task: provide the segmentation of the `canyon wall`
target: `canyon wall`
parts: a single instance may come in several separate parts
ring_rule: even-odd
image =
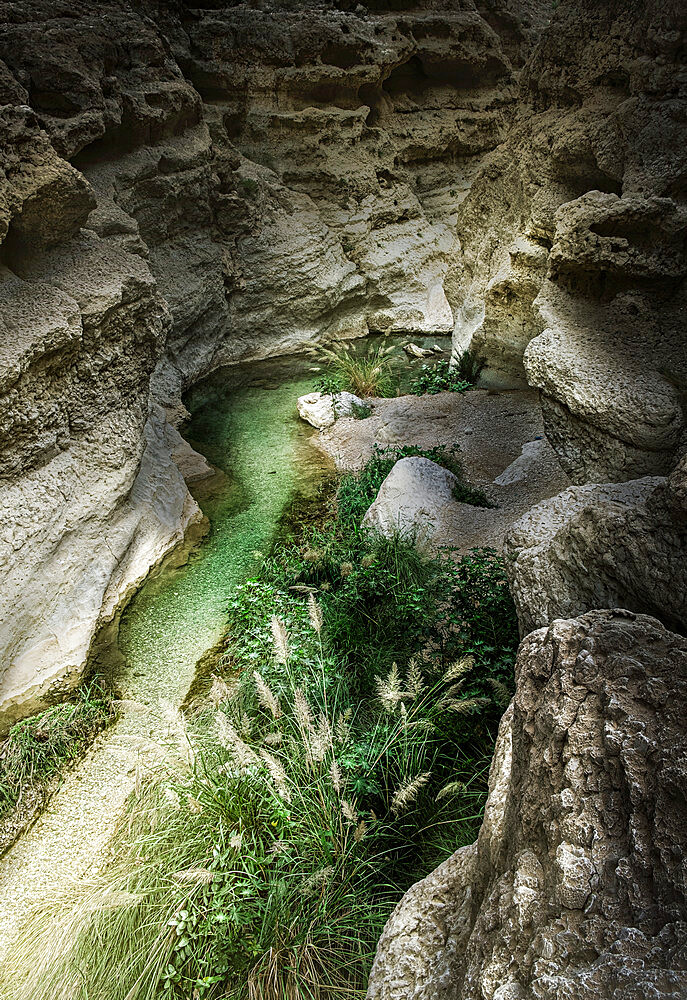
[[[685,156],[681,142],[687,115],[683,10],[676,0],[450,0],[212,2],[197,8],[181,1],[0,0],[0,660],[0,729],[72,687],[82,675],[94,635],[200,515],[177,465],[183,391],[216,367],[371,331],[453,334],[456,354],[468,346],[487,358],[486,384],[538,388],[547,436],[575,486],[532,510],[510,534],[508,565],[523,635],[516,698],[502,724],[485,821],[478,843],[456,855],[402,900],[381,941],[369,991],[373,998],[676,997],[684,992],[685,888],[678,855],[684,847],[684,641],[666,628],[685,633],[687,490],[685,486]]]
[[[0,1],[1,281],[3,356],[1,432],[3,509],[0,604],[0,728],[65,691],[81,677],[94,633],[199,515],[172,460],[174,428],[183,417],[182,392],[219,365],[293,351],[320,341],[377,331],[450,333],[455,319],[444,286],[455,250],[456,213],[483,156],[503,140],[517,111],[517,71],[536,35],[536,15],[525,25],[505,11],[480,12],[471,1],[373,10],[311,4],[212,4],[200,10],[179,2],[109,3]]]

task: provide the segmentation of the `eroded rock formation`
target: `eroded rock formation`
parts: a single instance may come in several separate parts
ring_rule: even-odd
[[[368,995],[371,1000],[595,1000],[683,997],[687,989],[687,890],[683,860],[687,836],[685,796],[687,737],[683,707],[687,696],[687,640],[666,631],[656,619],[620,611],[596,611],[531,633],[519,648],[516,696],[502,720],[490,778],[490,793],[478,842],[459,851],[404,897],[389,921],[379,946]]]
[[[176,433],[185,389],[216,367],[367,332],[453,333],[455,352],[469,346],[486,356],[488,382],[538,390],[548,443],[491,472],[503,496],[553,449],[575,486],[528,512],[511,534],[512,582],[525,638],[518,660],[518,692],[502,726],[485,823],[477,843],[452,858],[403,900],[380,945],[370,992],[374,998],[676,997],[684,993],[685,892],[679,854],[684,848],[684,642],[662,626],[685,631],[685,304],[684,9],[676,0],[565,0],[375,0],[365,5],[284,0],[195,7],[180,0],[0,0],[0,684],[0,729],[79,680],[94,634],[199,515],[183,479],[203,473]],[[406,429],[390,400],[370,422],[393,443]],[[618,604],[661,620],[593,610]]]
[[[502,141],[516,110],[515,71],[536,34],[504,11],[480,12],[471,1],[386,10],[323,8],[318,3],[218,4],[199,10],[177,0],[105,4],[4,0],[0,5],[0,123],[4,161],[0,194],[3,346],[2,466],[5,521],[3,539],[1,726],[78,679],[96,626],[198,515],[169,454],[163,406],[174,423],[182,417],[181,392],[220,364],[286,352],[323,339],[358,335],[367,331],[451,332],[454,314],[443,287],[455,245],[455,214],[484,153]]]

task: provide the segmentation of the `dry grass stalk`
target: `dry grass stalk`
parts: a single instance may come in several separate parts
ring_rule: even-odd
[[[354,825],[357,825],[359,817],[355,806],[355,802],[352,804],[345,800],[341,800],[341,811],[344,818]]]
[[[322,612],[318,603],[313,596],[311,592],[308,596],[308,604],[309,618],[313,629],[319,637],[321,633],[323,622]]]
[[[282,713],[278,699],[274,694],[262,676],[256,669],[253,673],[259,701],[262,707],[269,712],[275,720],[281,717]]]
[[[196,868],[190,868],[176,872],[172,876],[176,881],[198,884],[208,884],[213,881],[215,874],[214,872],[205,868],[200,867]]]
[[[288,779],[285,770],[276,758],[265,749],[260,749],[260,755],[276,788],[279,795],[287,802],[291,803],[291,795],[288,786]]]
[[[289,650],[288,633],[282,621],[274,614],[271,618],[271,627],[275,657],[278,663],[283,664],[287,664],[289,657]]]
[[[230,752],[235,763],[242,772],[259,765],[259,759],[257,755],[241,738],[233,725],[222,712],[218,712],[215,717],[215,727],[220,745]]]
[[[333,759],[330,768],[330,773],[333,787],[336,793],[340,795],[343,789],[344,781],[340,768],[336,759]]]
[[[385,679],[378,676],[375,679],[378,699],[384,709],[389,713],[393,711],[396,705],[403,695],[400,676],[397,664],[393,663],[388,675]]]
[[[405,780],[394,794],[391,807],[394,815],[398,815],[410,807],[417,798],[420,791],[427,783],[430,777],[430,772],[423,772],[414,778]]]

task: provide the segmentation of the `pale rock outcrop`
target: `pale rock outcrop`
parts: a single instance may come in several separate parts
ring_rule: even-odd
[[[452,493],[458,480],[453,473],[425,457],[406,457],[397,461],[381,485],[377,496],[363,518],[363,525],[388,538],[399,535],[413,542],[421,551],[431,549],[434,541],[445,534],[445,522],[451,507],[458,505]]]
[[[647,616],[623,611],[595,611],[577,619],[561,620],[526,637],[518,652],[516,697],[502,719],[490,779],[490,793],[477,843],[462,849],[407,893],[392,915],[380,940],[368,990],[368,1000],[617,1000],[680,999],[687,991],[687,892],[683,863],[687,826],[684,792],[687,733],[683,708],[687,694],[687,642]]]
[[[354,416],[357,408],[366,408],[366,403],[360,397],[345,391],[332,394],[313,392],[297,398],[297,407],[299,416],[314,427],[321,430],[325,429],[333,425],[338,418]]]
[[[670,627],[687,632],[687,504],[685,498],[687,457],[667,479],[650,477],[625,483],[573,487],[537,505],[513,526],[507,540],[507,567],[523,635],[557,618],[574,616],[597,607],[623,606],[631,610],[652,612]]]

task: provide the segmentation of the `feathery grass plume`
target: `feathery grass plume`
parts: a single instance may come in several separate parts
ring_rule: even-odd
[[[449,702],[447,707],[452,710],[460,714],[469,714],[472,710],[481,706],[489,704],[490,699],[483,697],[478,698],[460,699],[456,699]]]
[[[361,566],[364,568],[370,568],[376,562],[375,556],[371,554],[368,554],[362,557]]]
[[[283,623],[276,615],[272,615],[271,620],[271,627],[275,657],[278,663],[283,664],[287,664],[289,657],[289,650],[288,633]]]
[[[203,807],[199,800],[192,795],[188,794],[186,798],[187,803],[189,810],[193,814],[199,814],[203,811]]]
[[[277,759],[265,749],[263,747],[260,751],[260,755],[276,788],[278,793],[287,803],[291,803],[291,795],[288,786],[288,781],[286,773],[284,769]]]
[[[323,624],[323,620],[321,608],[311,593],[308,596],[308,604],[309,618],[313,629],[319,637]]]
[[[303,554],[304,561],[313,563],[320,562],[322,559],[323,553],[319,550],[308,547]]]
[[[176,741],[186,757],[189,766],[193,766],[195,759],[195,750],[189,738],[186,720],[182,712],[167,699],[161,698],[158,703],[162,717],[167,725],[169,735]]]
[[[352,711],[350,705],[345,711],[338,714],[335,729],[335,737],[337,741],[342,744],[346,743],[350,735],[350,722],[352,715]]]
[[[343,788],[344,781],[338,762],[333,758],[330,768],[330,773],[333,787],[336,793],[340,795]]]
[[[248,713],[244,711],[241,715],[240,724],[240,730],[242,737],[249,738],[252,734],[252,721]]]
[[[231,689],[224,679],[217,675],[213,674],[211,678],[211,685],[207,695],[208,701],[215,709],[221,704],[230,700],[231,694]]]
[[[281,839],[276,839],[269,848],[269,854],[275,855],[286,852],[292,847],[289,841]]]
[[[403,696],[399,671],[396,663],[394,662],[385,680],[377,675],[375,681],[378,699],[385,711],[391,713],[397,703]]]
[[[355,800],[352,804],[346,800],[341,800],[341,811],[344,818],[354,825],[357,825],[359,817],[356,808]]]
[[[187,882],[197,884],[208,884],[213,881],[216,873],[206,868],[199,867],[197,868],[190,868],[180,871],[175,872],[171,877],[180,882]]]
[[[367,831],[367,826],[365,820],[361,819],[358,823],[355,829],[354,834],[354,839],[356,843],[359,843],[364,837]]]
[[[329,881],[332,877],[335,870],[332,866],[327,866],[313,873],[304,881],[303,890],[306,895],[311,895],[320,887]]]
[[[488,682],[494,691],[495,700],[500,707],[505,708],[509,705],[512,697],[511,691],[505,683],[495,678],[488,678]]]
[[[320,763],[333,746],[333,737],[331,728],[325,715],[320,713],[316,732],[311,735],[310,742],[310,751],[312,758],[316,763]]]
[[[305,734],[314,732],[314,728],[311,708],[303,691],[299,686],[294,693],[294,715],[301,732]]]
[[[242,832],[238,831],[234,831],[230,836],[229,842],[231,848],[237,851],[241,848],[243,840],[243,836]]]
[[[320,590],[324,592],[327,592],[331,590],[331,583],[328,581],[323,581],[320,586]]]
[[[243,773],[252,767],[259,765],[259,759],[257,755],[241,738],[233,725],[222,711],[215,714],[215,728],[220,745],[231,753],[233,760]]]
[[[266,745],[276,747],[280,746],[283,740],[283,735],[279,732],[273,732],[267,734],[263,737],[263,741]]]
[[[168,804],[177,812],[181,807],[181,802],[180,797],[177,791],[169,787],[166,787],[163,792],[164,797]]]
[[[424,678],[418,661],[416,657],[412,657],[409,662],[406,674],[406,688],[409,694],[414,698],[418,696],[424,689]]]
[[[406,779],[401,785],[395,793],[392,799],[391,809],[393,814],[397,815],[409,808],[416,799],[419,793],[429,780],[431,772],[424,772],[411,779]]]
[[[253,676],[256,684],[258,699],[262,707],[269,712],[275,720],[281,717],[282,713],[280,705],[278,700],[258,670],[253,670]]]
[[[340,565],[339,569],[341,577],[344,578],[348,577],[353,572],[354,568],[352,562],[344,562]]]
[[[436,795],[435,800],[439,801],[445,798],[454,796],[463,793],[466,787],[464,782],[459,781],[455,781],[449,783],[442,787]]]
[[[474,665],[474,656],[465,656],[460,659],[450,666],[444,675],[443,680],[444,683],[450,683],[463,678]]]

